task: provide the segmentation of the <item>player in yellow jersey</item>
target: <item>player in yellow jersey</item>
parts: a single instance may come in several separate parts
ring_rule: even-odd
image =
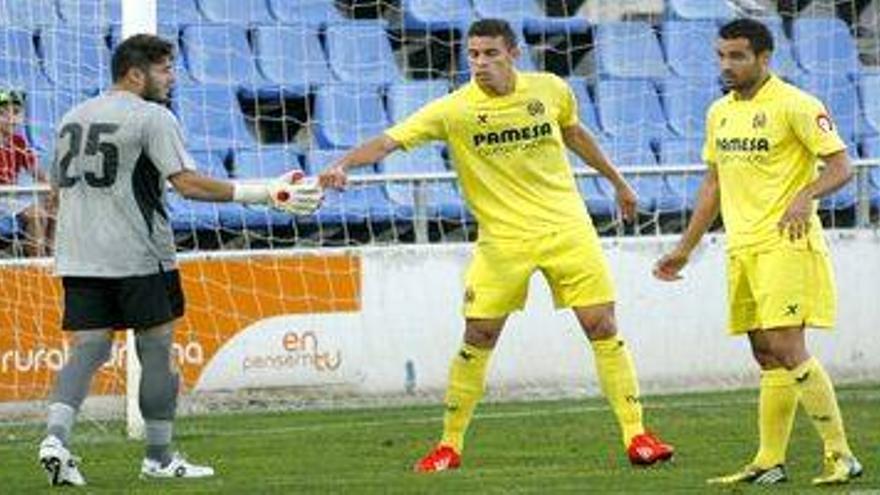
[[[576,99],[564,80],[547,73],[518,73],[513,67],[519,52],[514,33],[506,21],[485,18],[472,24],[467,34],[468,57],[474,79],[467,85],[424,106],[404,121],[345,155],[320,176],[324,186],[343,188],[348,168],[377,162],[398,148],[410,149],[429,141],[446,141],[466,200],[479,224],[479,239],[465,279],[465,341],[451,363],[447,393],[443,436],[437,447],[414,466],[417,471],[430,472],[458,468],[466,429],[483,391],[488,361],[508,315],[524,306],[529,279],[533,272],[540,269],[549,282],[557,307],[572,308],[593,347],[600,384],[618,419],[630,460],[635,464],[651,464],[671,458],[674,450],[644,429],[635,370],[627,347],[617,334],[614,313],[614,291],[610,273],[595,230],[578,191],[565,150],[567,146],[615,185],[618,203],[626,219],[635,216],[636,195],[579,122]]]
[[[721,210],[727,236],[727,263],[730,333],[748,336],[754,357],[761,369],[759,408],[760,447],[754,459],[740,472],[708,481],[712,483],[738,483],[773,484],[787,480],[784,465],[788,441],[798,401],[805,409],[823,440],[825,452],[824,473],[812,481],[817,484],[842,483],[860,475],[863,470],[848,446],[832,383],[820,363],[806,349],[804,327],[831,327],[834,323],[836,297],[832,269],[817,210],[817,199],[838,189],[851,179],[852,171],[845,147],[826,108],[814,97],[779,79],[768,70],[774,44],[770,31],[758,21],[740,18],[719,29],[718,53],[722,79],[731,91],[708,109],[703,157],[708,166],[692,219],[676,248],[657,262],[654,273],[661,280],[676,280],[694,248]],[[826,165],[819,174],[817,157]]]

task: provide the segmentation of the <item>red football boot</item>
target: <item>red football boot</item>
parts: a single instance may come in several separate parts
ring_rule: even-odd
[[[627,454],[631,463],[640,466],[648,466],[653,464],[671,459],[674,453],[674,448],[670,445],[665,443],[656,436],[647,432],[633,437],[627,450]]]
[[[456,469],[460,467],[461,461],[460,455],[450,446],[441,444],[436,447],[423,458],[414,466],[414,470],[421,473],[436,472],[447,470]]]

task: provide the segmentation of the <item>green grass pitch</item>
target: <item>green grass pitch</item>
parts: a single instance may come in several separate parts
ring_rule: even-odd
[[[89,483],[86,490],[62,490],[67,493],[230,493],[251,495],[268,493],[706,493],[732,491],[705,486],[705,478],[733,471],[749,460],[756,446],[756,390],[734,392],[647,397],[645,401],[648,424],[677,446],[675,461],[661,467],[644,469],[630,467],[622,451],[614,419],[602,399],[485,404],[480,406],[470,431],[462,470],[425,476],[411,472],[412,464],[431,447],[441,429],[442,406],[235,414],[182,418],[178,427],[178,445],[192,460],[210,462],[219,472],[215,478],[201,481],[145,481],[137,478],[142,449],[140,442],[124,440],[119,423],[81,424],[73,444]],[[809,480],[821,470],[821,444],[803,412],[799,411],[789,451],[788,470],[792,481],[771,491],[779,493],[880,493],[880,385],[841,386],[839,397],[852,446],[865,467],[865,476],[844,488],[813,490]],[[0,493],[38,493],[49,489],[36,460],[36,447],[42,435],[42,425],[0,425]],[[744,492],[768,491],[745,487]]]

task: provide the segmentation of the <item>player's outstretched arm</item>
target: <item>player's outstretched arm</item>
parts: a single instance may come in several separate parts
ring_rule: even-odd
[[[690,254],[718,215],[720,202],[720,197],[717,170],[715,166],[709,166],[699,190],[694,212],[688,225],[677,246],[670,252],[661,257],[656,263],[653,272],[654,276],[665,281],[673,281],[681,278],[679,271],[687,264]]]
[[[353,149],[331,165],[319,175],[319,182],[322,187],[330,187],[343,190],[347,182],[347,169],[377,163],[400,147],[399,143],[387,135],[383,134],[368,141]]]
[[[286,174],[279,178],[259,182],[235,183],[219,180],[204,176],[193,170],[185,170],[169,177],[170,182],[177,192],[187,199],[214,202],[225,202],[232,201],[245,204],[264,204],[290,213],[302,215],[310,214],[319,208],[323,199],[323,190],[315,179],[305,179],[299,170]]]
[[[617,169],[606,156],[590,133],[582,125],[578,124],[561,129],[563,140],[567,147],[573,151],[588,165],[609,180],[615,188],[617,201],[624,219],[628,221],[634,220],[636,215],[638,199],[636,194]]]

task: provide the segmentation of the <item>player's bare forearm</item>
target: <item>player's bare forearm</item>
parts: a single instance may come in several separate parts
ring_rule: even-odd
[[[615,187],[619,188],[625,184],[625,180],[616,168],[607,158],[592,135],[582,125],[578,124],[573,126],[567,127],[562,129],[562,135],[565,145],[574,152],[589,166],[594,169],[611,182]]]
[[[333,166],[341,166],[347,169],[376,163],[382,160],[389,154],[399,148],[399,143],[386,135],[382,134],[366,142],[350,151],[338,160]]]
[[[817,179],[806,187],[803,191],[810,199],[818,199],[830,194],[839,189],[852,179],[854,174],[853,169],[846,151],[840,151],[827,156],[822,157],[825,166]]]
[[[717,171],[714,166],[710,166],[700,186],[694,211],[690,221],[676,249],[688,254],[691,252],[714,221],[719,212],[720,198]]]
[[[230,182],[218,180],[204,176],[192,170],[186,170],[168,177],[171,184],[180,195],[188,199],[213,202],[225,202],[232,201],[233,197],[233,186]]]

